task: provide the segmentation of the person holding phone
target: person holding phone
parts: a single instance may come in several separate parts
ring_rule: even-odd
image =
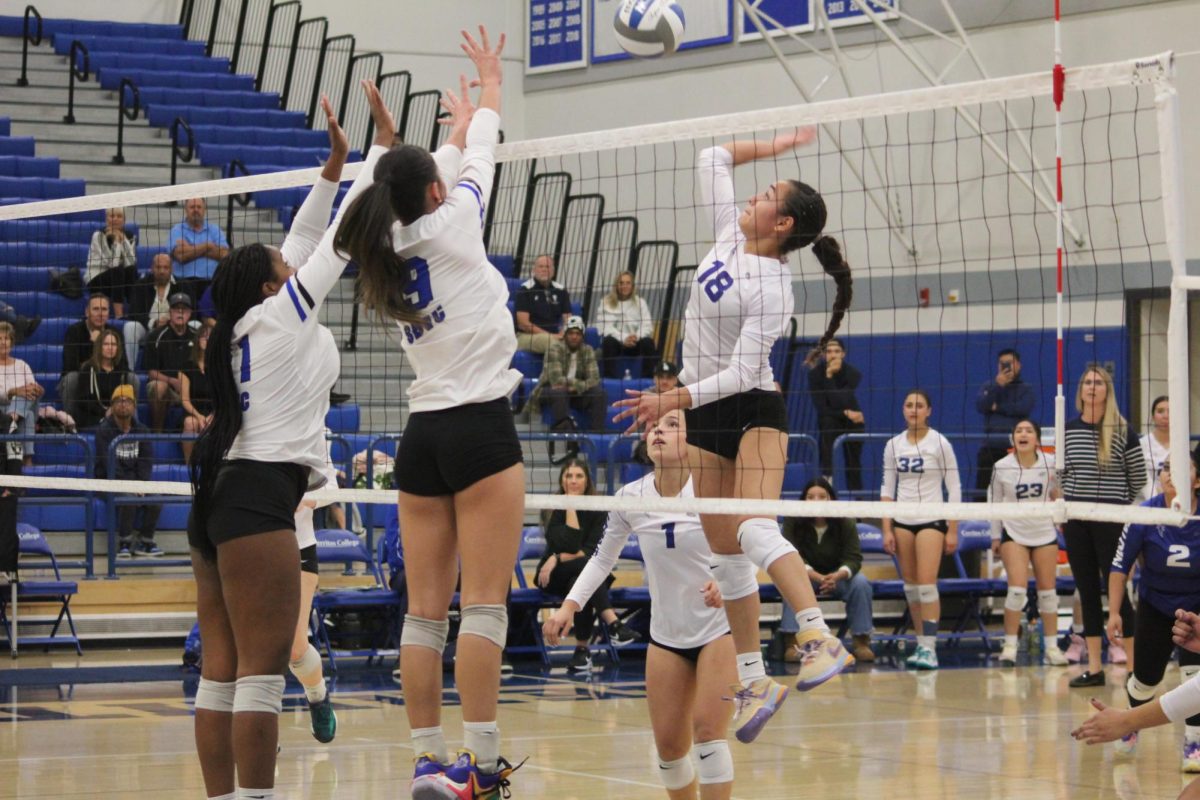
[[[981,388],[976,400],[976,408],[983,417],[986,439],[978,452],[976,478],[976,499],[985,500],[992,480],[993,465],[1008,454],[1010,446],[1009,436],[1017,423],[1032,413],[1036,398],[1033,388],[1021,379],[1021,362],[1019,353],[1014,349],[1009,348],[999,351],[996,375]]]

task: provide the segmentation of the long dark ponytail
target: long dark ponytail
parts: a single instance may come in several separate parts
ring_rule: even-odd
[[[345,212],[334,241],[336,249],[357,263],[359,269],[356,285],[358,295],[365,308],[385,319],[389,318],[405,322],[419,322],[423,318],[406,296],[410,276],[407,261],[396,253],[391,233],[392,225],[398,220],[404,224],[411,224],[424,214],[428,186],[440,180],[436,163],[427,151],[412,145],[401,145],[390,150],[379,159],[374,170],[374,183],[360,194]]]
[[[831,318],[825,331],[818,343],[806,358],[806,364],[810,367],[816,363],[827,343],[834,337],[851,304],[853,295],[853,281],[850,268],[843,256],[840,245],[833,237],[821,235],[827,220],[827,210],[822,196],[812,187],[796,180],[787,181],[791,189],[783,201],[783,213],[794,218],[793,231],[781,242],[780,255],[811,245],[814,253],[826,274],[834,279],[836,286],[836,294],[831,310]]]
[[[232,366],[233,328],[245,313],[263,301],[262,285],[275,277],[270,251],[260,243],[233,249],[218,265],[212,283],[212,298],[216,314],[216,323],[211,332],[205,355],[205,371],[211,387],[213,410],[210,423],[201,433],[194,447],[189,467],[189,472],[194,494],[193,514],[198,527],[203,531],[211,506],[213,488],[218,470],[242,426],[242,401]]]

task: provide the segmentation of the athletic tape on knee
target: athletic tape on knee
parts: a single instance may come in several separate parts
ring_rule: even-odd
[[[713,554],[710,560],[710,569],[714,579],[718,585],[724,600],[734,600],[757,594],[759,590],[756,567],[746,555]]]
[[[1039,614],[1057,614],[1059,603],[1057,592],[1052,589],[1047,590],[1039,590],[1037,593],[1037,602]]]
[[[307,646],[302,656],[297,660],[289,663],[289,668],[293,675],[299,677],[303,675],[307,675],[322,669],[322,660],[318,652],[310,642]]]
[[[701,785],[727,783],[732,782],[734,778],[734,767],[729,747],[726,740],[713,740],[696,744],[694,748],[697,755],[699,780]]]
[[[411,614],[406,614],[401,636],[401,646],[419,646],[429,648],[440,654],[444,651],[445,646],[449,631],[449,620],[435,620],[418,617]]]
[[[218,712],[231,713],[234,709],[234,703],[237,684],[233,682],[220,682],[201,678],[195,697],[195,708]]]
[[[282,709],[282,699],[285,687],[285,678],[281,675],[254,675],[237,678],[233,709],[233,713],[250,712],[280,714]]]
[[[1153,699],[1157,693],[1158,685],[1147,685],[1139,681],[1134,675],[1130,675],[1126,683],[1126,689],[1131,699],[1140,703],[1145,703]]]
[[[1008,586],[1004,604],[1005,610],[1017,612],[1023,611],[1026,605],[1028,597],[1028,591],[1026,587],[1014,586]]]
[[[774,519],[755,518],[743,521],[738,529],[738,540],[743,552],[755,566],[765,570],[778,559],[790,553],[797,553],[796,549],[783,537],[778,524]]]
[[[508,627],[508,618],[506,606],[501,604],[489,605],[482,604],[466,606],[462,609],[459,635],[474,635],[487,639],[502,648],[505,646]]]
[[[920,604],[937,603],[939,600],[939,592],[936,584],[923,584],[917,586],[919,599]]]
[[[669,790],[678,790],[691,785],[695,778],[695,771],[689,754],[681,758],[670,761],[659,760],[659,775],[665,788]]]
[[[903,589],[906,600],[910,605],[915,605],[921,603],[919,590],[917,585],[909,583],[903,583]]]

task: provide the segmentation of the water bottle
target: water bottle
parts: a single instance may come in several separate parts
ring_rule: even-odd
[[[1041,619],[1039,618],[1036,625],[1029,625],[1029,645],[1028,650],[1031,660],[1040,658],[1042,652],[1043,640],[1043,625]]]
[[[626,368],[623,376],[623,380],[627,382],[632,380],[631,371],[627,368]]]

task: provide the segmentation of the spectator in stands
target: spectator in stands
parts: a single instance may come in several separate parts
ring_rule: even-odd
[[[982,387],[976,399],[977,410],[984,417],[984,428],[987,438],[978,453],[977,462],[976,485],[977,499],[984,499],[990,485],[994,463],[1007,456],[1010,445],[1009,437],[1016,423],[1028,417],[1032,412],[1036,400],[1033,388],[1020,379],[1021,363],[1019,353],[1012,348],[999,351],[997,375]]]
[[[174,261],[174,271],[177,278],[192,283],[190,295],[198,297],[206,289],[220,260],[229,252],[229,244],[219,226],[206,220],[206,201],[200,197],[185,201],[185,219],[171,228],[168,240],[173,244],[171,254]]]
[[[114,317],[123,318],[129,289],[134,285],[138,277],[137,267],[136,236],[125,228],[126,218],[124,208],[115,207],[107,210],[105,227],[94,232],[91,239],[84,281],[89,291],[94,293],[99,292],[111,299]]]
[[[113,329],[106,329],[96,338],[91,356],[80,369],[76,384],[77,395],[64,398],[67,412],[75,419],[79,429],[92,428],[100,424],[109,413],[112,394],[121,385],[132,385],[136,394],[141,381],[131,369],[121,366],[123,360],[121,338]]]
[[[69,404],[79,397],[78,382],[80,369],[93,353],[94,344],[100,333],[106,330],[117,330],[116,325],[109,320],[110,306],[108,298],[102,294],[92,294],[88,301],[84,319],[69,326],[64,335],[62,362],[62,374],[58,388],[58,396],[63,399],[67,412],[71,412]],[[117,368],[124,370],[130,367],[123,353]]]
[[[208,376],[205,370],[205,354],[211,331],[210,327],[204,326],[196,333],[191,348],[188,364],[180,373],[181,391],[181,404],[185,414],[182,425],[183,434],[199,435],[207,426],[211,420],[212,412],[212,392]],[[193,441],[183,441],[182,446],[185,463],[190,463],[191,453],[193,446]]]
[[[162,432],[168,408],[181,402],[182,392],[182,381],[180,374],[190,362],[194,336],[189,326],[192,307],[191,299],[186,293],[176,292],[169,297],[170,312],[168,324],[148,338],[144,360],[148,375],[147,395],[151,409],[151,426],[155,432]]]
[[[861,381],[861,373],[845,360],[845,349],[839,339],[831,338],[823,348],[822,357],[808,372],[808,385],[811,398],[817,413],[820,439],[819,456],[821,473],[829,483],[833,483],[833,444],[839,436],[848,433],[859,433],[865,430],[864,417],[854,391]],[[862,490],[861,456],[863,445],[862,441],[852,441],[844,445],[846,486],[854,493]]]
[[[123,442],[116,445],[114,471],[110,476],[107,455],[111,444],[118,436],[131,433],[149,433],[149,428],[135,419],[136,393],[132,385],[125,384],[117,387],[110,397],[111,414],[104,419],[96,433],[97,454],[95,471],[97,478],[148,481],[152,476],[152,447],[149,441]],[[154,541],[157,522],[161,511],[161,504],[144,503],[118,506],[118,558],[125,559],[133,555],[145,557],[160,557],[164,554]],[[142,514],[136,544],[133,539],[133,530],[138,512]]]
[[[876,659],[870,645],[873,628],[872,608],[873,592],[870,582],[861,572],[862,556],[856,521],[850,517],[827,518],[785,518],[782,528],[783,535],[797,549],[804,561],[815,592],[819,598],[830,598],[844,601],[853,641],[852,654],[859,663],[871,663]],[[809,481],[804,489],[804,500],[814,502],[835,501],[837,493],[826,478],[818,477]],[[794,610],[784,600],[781,619],[780,632],[794,637],[799,632]],[[803,653],[793,640],[784,660],[798,662],[802,660]]]
[[[18,314],[15,308],[7,303],[0,301],[0,321],[6,322],[14,328],[14,344],[19,344],[31,336],[40,324],[41,316],[27,317]]]
[[[653,376],[657,359],[656,347],[652,338],[654,323],[649,307],[643,298],[636,294],[633,273],[625,270],[616,277],[612,290],[601,302],[597,324],[603,337],[602,344],[603,371],[606,378],[621,378],[620,360],[621,356],[640,356],[639,368],[634,377],[649,378]]]
[[[678,368],[672,361],[663,360],[657,364],[653,373],[654,385],[653,390],[657,393],[663,393],[679,387]]]
[[[556,342],[546,355],[538,385],[534,391],[533,399],[550,406],[553,428],[557,430],[570,430],[576,427],[570,414],[571,408],[588,412],[591,431],[603,431],[606,399],[593,349],[583,342],[584,324],[579,316],[571,316],[567,322],[562,340]]]
[[[593,511],[557,510],[543,513],[542,524],[546,539],[546,552],[536,568],[536,584],[548,593],[565,597],[586,565],[603,535],[607,512]],[[590,671],[591,663],[588,644],[591,639],[595,617],[599,616],[609,627],[613,642],[618,645],[630,644],[641,636],[620,622],[610,603],[607,589],[614,579],[611,574],[574,617],[576,649],[569,666],[572,671]],[[597,494],[586,462],[571,458],[564,463],[559,476],[559,494],[580,496]]]
[[[1148,479],[1138,438],[1118,410],[1112,378],[1102,366],[1092,364],[1084,372],[1077,387],[1076,406],[1081,415],[1066,422],[1061,490],[1066,501],[1127,505],[1134,501]],[[1088,669],[1070,681],[1071,688],[1105,686],[1105,675],[1101,668],[1102,636],[1105,632],[1103,598],[1123,527],[1120,522],[1104,522],[1071,519],[1064,524],[1063,531],[1069,561],[1082,606]],[[1122,595],[1119,607],[1123,636],[1132,637],[1134,632],[1134,613],[1129,597]],[[1109,657],[1111,663],[1125,663],[1129,657],[1119,641],[1109,641]]]
[[[169,296],[183,289],[173,275],[172,261],[169,254],[162,252],[153,257],[149,275],[137,281],[128,293],[129,305],[123,329],[126,350],[130,366],[137,368],[140,349],[148,334],[158,331],[169,323]]]
[[[16,336],[13,326],[7,322],[0,322],[0,412],[7,416],[8,424],[0,428],[0,433],[18,433],[31,436],[35,433],[35,426],[37,415],[37,401],[44,393],[44,389],[38,384],[28,363],[11,355]],[[31,464],[34,451],[33,440],[19,443],[25,465]]]
[[[570,296],[563,284],[554,281],[555,267],[552,256],[542,254],[535,259],[531,278],[523,284],[516,294],[515,309],[518,349],[547,354],[553,344],[563,339],[563,327],[571,314]]]

